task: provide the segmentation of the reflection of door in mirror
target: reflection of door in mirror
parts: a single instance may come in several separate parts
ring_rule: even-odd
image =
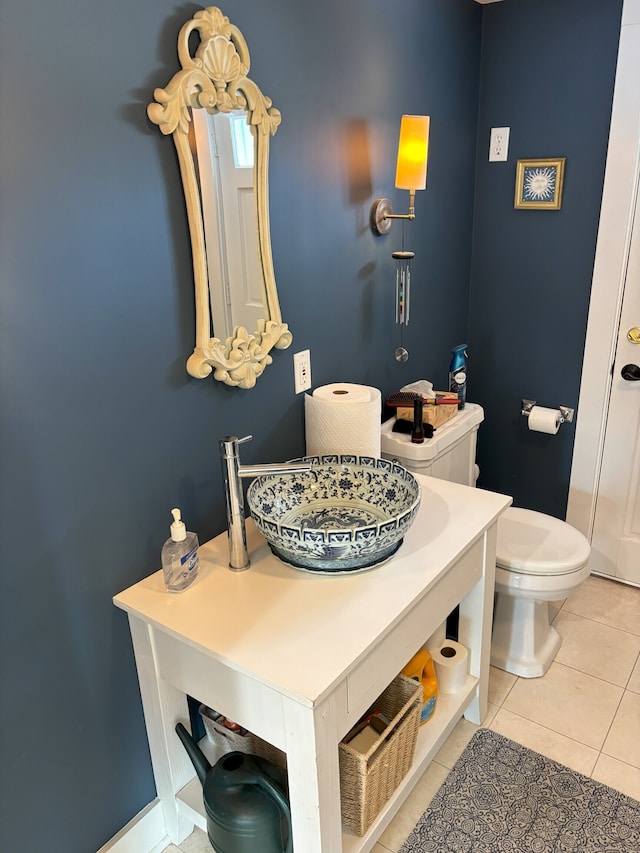
[[[254,182],[254,142],[245,112],[237,111],[210,115],[204,109],[193,112],[195,139],[204,223],[213,329],[213,334],[224,341],[240,326],[252,330],[268,312],[263,298],[264,286],[259,260]]]

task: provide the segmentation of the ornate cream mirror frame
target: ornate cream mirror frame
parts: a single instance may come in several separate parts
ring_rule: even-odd
[[[217,7],[209,7],[197,12],[180,30],[177,45],[181,70],[174,75],[165,89],[154,89],[154,102],[147,107],[148,118],[166,135],[172,134],[176,148],[185,196],[192,251],[195,286],[195,348],[187,363],[187,373],[196,378],[204,378],[214,371],[214,378],[233,386],[251,388],[272,359],[269,351],[273,348],[284,349],[290,346],[293,337],[281,318],[272,258],[268,198],[269,143],[281,120],[280,113],[247,75],[250,67],[249,51],[241,33]],[[255,154],[254,164],[255,202],[259,264],[262,274],[263,300],[266,318],[258,321],[258,329],[251,335],[243,326],[237,326],[225,342],[213,336],[206,244],[200,184],[189,137],[192,109],[204,109],[211,115],[239,110],[246,111],[254,142]],[[195,29],[201,38],[193,57],[190,52],[189,39]]]

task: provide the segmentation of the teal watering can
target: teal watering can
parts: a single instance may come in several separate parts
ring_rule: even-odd
[[[202,786],[209,841],[218,853],[293,853],[290,809],[286,794],[287,785],[285,775],[269,761],[260,757],[235,751],[225,754],[212,766],[184,726],[178,722],[176,731],[192,762]]]

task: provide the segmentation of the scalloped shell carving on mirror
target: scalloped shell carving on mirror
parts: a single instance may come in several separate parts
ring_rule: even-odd
[[[291,345],[292,335],[281,318],[272,258],[268,198],[269,143],[281,120],[280,113],[248,76],[250,65],[249,51],[241,33],[217,7],[209,7],[196,13],[179,31],[177,46],[181,68],[163,89],[154,89],[154,100],[147,108],[148,117],[166,135],[172,135],[177,153],[184,191],[192,250],[195,291],[195,348],[187,363],[187,371],[192,377],[205,378],[213,371],[214,378],[232,386],[251,388],[272,359],[270,352],[273,348],[284,349]],[[212,336],[213,332],[205,228],[199,178],[189,136],[194,109],[202,109],[211,115],[239,110],[245,111],[254,143],[254,192],[257,227],[257,253],[265,318],[258,321],[258,329],[250,334],[244,326],[236,326],[231,335],[223,340]],[[193,57],[190,51],[189,38],[195,30],[200,37]]]

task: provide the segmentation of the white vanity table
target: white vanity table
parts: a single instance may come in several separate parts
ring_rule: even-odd
[[[200,578],[182,594],[165,593],[161,571],[114,597],[114,604],[128,612],[157,789],[169,838],[177,844],[191,832],[194,823],[206,830],[201,787],[174,729],[177,721],[188,723],[187,694],[212,707],[287,753],[294,846],[296,853],[352,853],[370,850],[462,714],[477,724],[486,715],[497,518],[512,501],[508,497],[418,475],[423,494],[419,514],[398,553],[387,564],[366,572],[332,577],[293,570],[275,558],[251,522],[247,524],[251,568],[240,573],[229,572],[226,532],[200,547]],[[413,766],[365,836],[359,838],[341,829],[337,743],[456,605],[460,604],[459,641],[469,649],[469,674],[463,688],[454,695],[439,695],[435,716],[420,729]]]

